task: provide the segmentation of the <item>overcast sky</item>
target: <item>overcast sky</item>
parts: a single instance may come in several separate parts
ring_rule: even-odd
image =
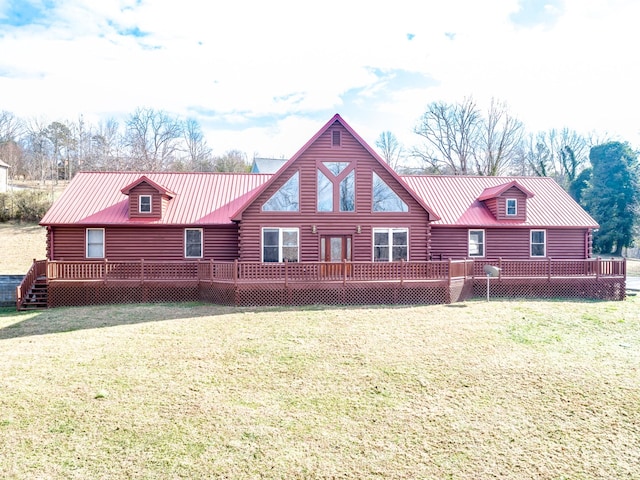
[[[290,157],[335,113],[339,113],[372,147],[381,131],[390,130],[408,147],[420,141],[412,131],[429,102],[437,101],[455,102],[471,96],[483,107],[493,97],[506,102],[530,131],[567,127],[583,132],[609,133],[640,148],[640,0],[344,0],[302,1],[108,0],[0,0],[0,108],[23,118],[37,117],[46,120],[76,120],[81,113],[91,122],[114,117],[122,122],[138,107],[148,107],[199,120],[216,155],[235,148],[250,156]]]

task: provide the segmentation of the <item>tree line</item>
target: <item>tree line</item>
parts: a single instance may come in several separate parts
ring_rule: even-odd
[[[594,250],[599,253],[620,255],[624,247],[632,246],[634,239],[639,237],[638,227],[640,214],[640,186],[638,168],[638,153],[625,143],[594,135],[584,136],[569,128],[557,129],[534,133],[526,132],[524,124],[509,111],[506,104],[493,99],[486,111],[482,111],[471,97],[457,103],[435,102],[430,104],[414,128],[414,133],[419,136],[421,143],[408,149],[401,145],[393,133],[385,131],[378,137],[376,144],[382,156],[392,168],[403,173],[413,173],[493,176],[500,175],[551,176],[579,203],[585,208],[600,225],[594,236]],[[414,167],[406,167],[408,160],[413,160]]]
[[[471,97],[455,103],[436,102],[429,104],[413,130],[421,142],[409,148],[402,146],[392,132],[384,131],[375,142],[382,157],[398,172],[423,174],[551,176],[602,225],[593,238],[596,251],[604,253],[619,253],[637,237],[640,197],[637,154],[628,144],[593,135],[585,136],[567,128],[534,133],[527,132],[523,123],[511,113],[505,103],[494,99],[484,112]],[[238,149],[214,157],[197,120],[181,119],[161,110],[139,106],[122,124],[112,118],[94,125],[88,124],[81,115],[77,120],[45,122],[37,119],[21,119],[7,111],[0,111],[0,159],[11,166],[11,177],[44,182],[70,179],[79,171],[165,171],[246,172],[249,168],[246,155]]]
[[[197,121],[190,118],[184,120],[173,116],[162,110],[141,107],[136,109],[122,125],[114,119],[103,120],[96,125],[88,124],[81,115],[76,121],[59,121],[47,122],[37,119],[22,119],[7,111],[0,111],[0,159],[11,166],[11,177],[44,182],[70,179],[79,171],[124,171],[128,170],[149,171],[248,171],[249,166],[245,154],[238,150],[231,150],[220,156],[214,156]]]

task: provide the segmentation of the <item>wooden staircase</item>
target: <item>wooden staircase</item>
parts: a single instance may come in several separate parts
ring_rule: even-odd
[[[18,309],[20,311],[27,311],[45,309],[48,307],[48,286],[46,277],[42,276],[38,276],[33,285],[28,291]]]

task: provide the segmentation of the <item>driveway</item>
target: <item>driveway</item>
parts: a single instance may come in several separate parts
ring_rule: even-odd
[[[627,291],[640,291],[640,277],[634,276],[627,276],[626,283],[626,287]]]

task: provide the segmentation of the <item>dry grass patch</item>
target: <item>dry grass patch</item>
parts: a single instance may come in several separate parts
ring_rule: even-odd
[[[449,306],[378,308],[237,309],[207,305],[148,305],[72,308],[25,314],[6,311],[0,321],[0,478],[464,478],[627,478],[635,476],[640,459],[640,356],[639,299],[623,302],[471,302]]]
[[[0,223],[0,274],[26,274],[34,259],[44,259],[46,256],[46,232],[44,228],[34,224],[24,224],[12,222]]]

